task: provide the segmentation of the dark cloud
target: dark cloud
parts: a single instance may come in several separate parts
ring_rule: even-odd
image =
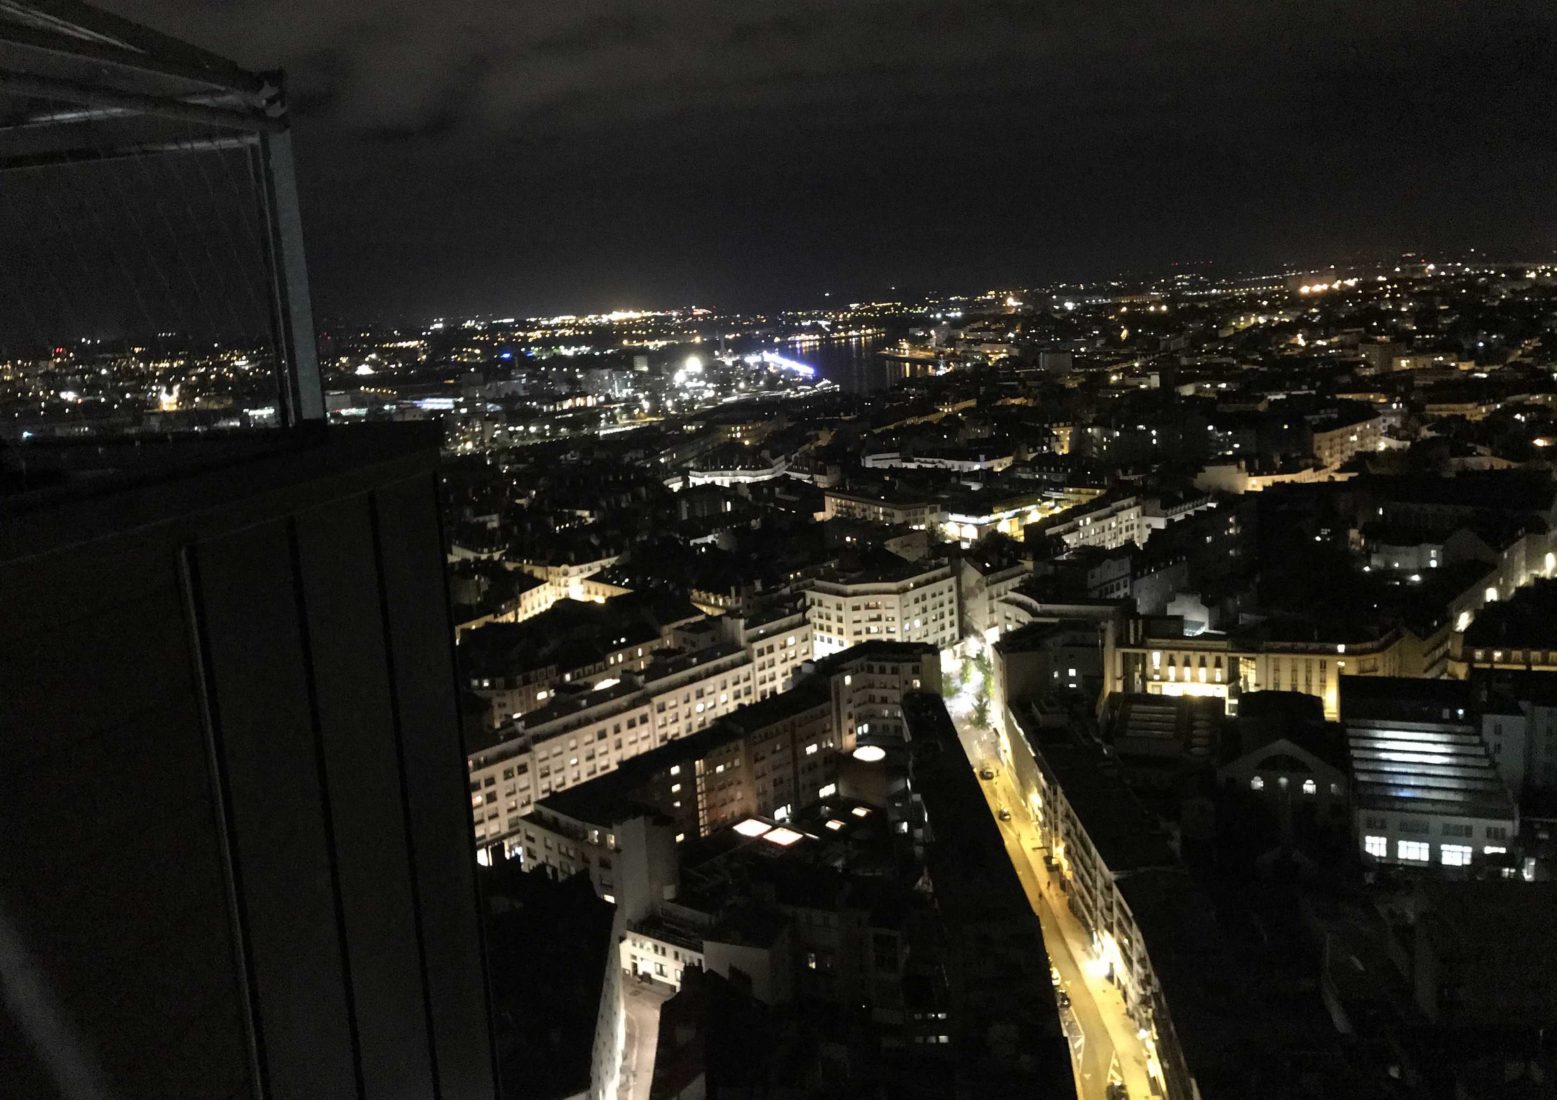
[[[1191,256],[1235,264],[1318,258],[1339,249],[1490,244],[1547,254],[1557,242],[1549,186],[1557,161],[1548,133],[1557,51],[1557,9],[1547,2],[1465,5],[1447,0],[1294,3],[1253,0],[794,0],[583,0],[556,5],[484,0],[137,0],[120,11],[257,67],[285,65],[293,85],[309,239],[318,295],[327,309],[358,311],[525,310],[691,300],[723,303],[831,289],[1007,281],[1119,271]]]

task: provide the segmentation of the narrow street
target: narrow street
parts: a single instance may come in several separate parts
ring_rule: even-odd
[[[990,768],[995,778],[980,781],[990,808],[1005,838],[1008,854],[1039,921],[1052,965],[1059,971],[1061,988],[1070,998],[1070,1010],[1062,1010],[1062,1023],[1071,1042],[1079,1096],[1086,1100],[1106,1100],[1110,1079],[1123,1081],[1132,1100],[1153,1097],[1147,1073],[1147,1052],[1125,1010],[1123,999],[1091,952],[1088,934],[1070,911],[1056,877],[1045,867],[1039,831],[1025,800],[1000,756],[997,733],[991,728],[980,729],[972,722],[976,701],[983,690],[982,675],[976,670],[947,703],[968,757],[977,772]],[[999,820],[1000,809],[1010,810],[1011,821]]]
[[[653,981],[641,981],[623,974],[622,984],[625,1007],[625,1037],[618,1091],[619,1100],[647,1100],[650,1094],[658,1036],[660,1006],[675,992],[669,987]]]

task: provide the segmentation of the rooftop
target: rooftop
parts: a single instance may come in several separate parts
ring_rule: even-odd
[[[1019,733],[1027,739],[1039,764],[1050,772],[1108,870],[1117,877],[1146,868],[1176,866],[1178,862],[1159,821],[1125,785],[1117,770],[1097,749],[1079,742],[1067,731],[1051,731],[1041,727],[1030,710],[1014,713]]]
[[[369,486],[378,475],[363,472],[400,463],[422,468],[435,461],[441,437],[435,424],[359,424],[348,428],[310,422],[291,429],[40,441],[0,451],[0,497],[5,503],[6,521],[0,525],[0,559],[42,552],[57,546],[138,527],[183,509],[206,508],[213,499],[230,499],[234,470],[242,470],[250,497],[281,486],[299,486],[337,474]]]
[[[1374,809],[1514,820],[1515,804],[1478,731],[1470,685],[1464,681],[1393,678],[1342,677],[1340,690],[1355,797],[1360,806]]]
[[[1557,648],[1557,580],[1541,579],[1517,590],[1509,600],[1487,604],[1475,617],[1465,632],[1464,641],[1466,646],[1477,648]]]

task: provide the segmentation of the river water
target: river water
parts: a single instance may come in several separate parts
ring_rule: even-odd
[[[906,377],[928,373],[931,365],[921,362],[908,362],[886,358],[877,353],[893,340],[886,335],[823,340],[812,342],[792,341],[779,345],[764,345],[767,349],[814,367],[820,377],[830,380],[847,393],[871,393],[889,389]]]

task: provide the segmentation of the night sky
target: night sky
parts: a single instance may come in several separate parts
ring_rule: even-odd
[[[480,0],[113,0],[113,9],[257,68],[284,66],[290,74],[315,301],[326,314],[391,318],[692,304],[727,308],[877,296],[891,287],[964,289],[1157,270],[1177,261],[1214,261],[1218,269],[1330,260],[1347,253],[1484,246],[1515,259],[1549,255],[1557,245],[1557,5],[1550,3],[1300,3],[1073,0],[799,0],[487,2]]]

